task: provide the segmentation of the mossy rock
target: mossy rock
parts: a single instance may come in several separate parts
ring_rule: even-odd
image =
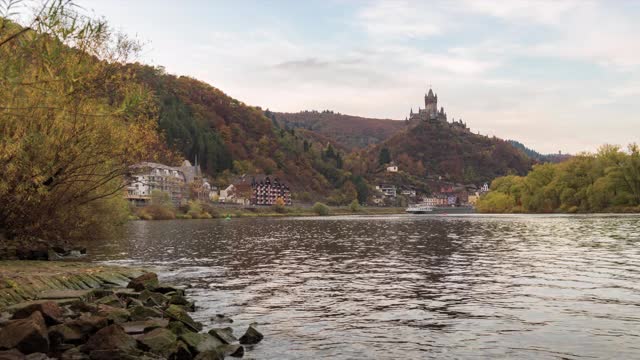
[[[165,310],[165,314],[172,319],[178,321],[182,322],[190,328],[196,331],[201,331],[204,326],[202,324],[192,319],[184,309],[177,305],[171,305]]]

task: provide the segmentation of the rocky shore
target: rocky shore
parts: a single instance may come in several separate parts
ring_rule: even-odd
[[[139,359],[200,359],[205,360],[244,356],[245,346],[259,343],[263,337],[253,324],[237,339],[231,327],[219,327],[203,332],[203,325],[193,320],[189,313],[195,311],[196,305],[186,297],[184,288],[159,282],[156,274],[133,269],[119,269],[74,265],[28,262],[0,262],[0,360],[26,359],[31,360],[58,359],[64,360]],[[232,321],[221,316],[220,323]],[[43,273],[38,271],[52,268],[51,272]]]

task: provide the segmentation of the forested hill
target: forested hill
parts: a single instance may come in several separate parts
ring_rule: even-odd
[[[436,175],[452,181],[468,183],[478,183],[492,180],[496,177],[508,174],[517,174],[524,175],[531,168],[532,160],[508,142],[494,137],[489,137],[472,133],[464,124],[439,120],[425,121],[419,120],[419,122],[398,133],[382,143],[366,151],[366,155],[370,164],[380,164],[390,160],[399,165],[400,169],[414,176]],[[388,159],[382,158],[388,155]]]
[[[525,146],[525,145],[520,142],[513,140],[507,140],[510,144],[524,152],[528,156],[533,159],[539,162],[546,163],[544,162],[557,163],[570,159],[572,155],[564,154],[542,154]]]
[[[267,116],[278,122],[281,126],[289,128],[303,128],[314,132],[334,140],[338,145],[350,150],[361,148],[384,141],[406,126],[404,121],[384,119],[367,118],[342,114],[327,110],[321,112],[315,111],[305,111],[294,113],[267,112]]]
[[[219,185],[227,185],[235,176],[244,175],[265,174],[279,177],[291,185],[295,192],[310,192],[314,194],[326,194],[337,185],[327,178],[336,179],[335,174],[340,172],[334,159],[327,159],[322,156],[321,147],[327,145],[314,142],[296,134],[294,130],[285,130],[266,117],[260,108],[249,106],[228,96],[220,90],[201,81],[187,77],[166,74],[162,69],[138,64],[129,64],[135,71],[137,80],[145,84],[155,93],[159,115],[158,124],[169,146],[193,162],[197,156],[198,162],[206,173],[215,178]]]

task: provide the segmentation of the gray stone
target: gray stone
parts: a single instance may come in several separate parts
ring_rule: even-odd
[[[211,350],[203,352],[202,352],[197,355],[194,359],[195,360],[222,360],[225,358],[224,357],[219,351],[215,350]]]
[[[168,360],[192,360],[193,356],[189,350],[187,345],[183,342],[181,341],[177,341],[173,346],[173,347],[168,357]]]
[[[131,315],[131,320],[133,321],[146,320],[152,318],[162,318],[164,314],[158,310],[152,308],[140,306],[135,306],[131,308],[130,307],[129,311]]]
[[[120,324],[123,328],[126,333],[131,334],[139,334],[153,330],[159,328],[167,328],[169,324],[169,320],[163,319],[148,319],[150,320],[135,321],[122,323]]]
[[[250,345],[259,343],[264,337],[257,329],[255,329],[254,325],[250,325],[245,333],[239,340],[240,344],[246,345]]]
[[[196,331],[201,331],[203,327],[202,323],[197,322],[190,317],[185,310],[177,305],[171,305],[165,310],[165,314],[172,319],[184,323],[188,327]]]
[[[77,299],[87,301],[91,299],[94,290],[86,289],[84,290],[49,290],[41,292],[38,296],[39,299],[49,300],[62,299]]]
[[[127,288],[131,288],[137,291],[142,291],[146,289],[149,290],[154,290],[159,284],[157,274],[153,273],[147,273],[142,275],[131,280],[127,286]]]
[[[111,295],[106,296],[99,299],[94,302],[97,304],[101,304],[110,306],[115,307],[121,307],[121,308],[125,307],[125,306],[124,302],[119,299],[115,294],[111,294]]]
[[[163,355],[167,355],[171,353],[174,344],[177,340],[177,337],[169,330],[161,328],[157,328],[137,338],[138,342],[139,342],[152,353]]]
[[[228,344],[220,347],[219,350],[221,350],[224,356],[239,357],[243,357],[244,355],[245,350],[243,346],[242,345],[234,344]]]
[[[163,306],[167,303],[169,299],[162,294],[154,292],[147,290],[142,290],[138,298],[144,305],[149,306]]]
[[[238,341],[238,340],[233,334],[233,329],[229,327],[225,327],[227,328],[216,328],[209,330],[209,334],[217,337],[225,343],[230,344]]]

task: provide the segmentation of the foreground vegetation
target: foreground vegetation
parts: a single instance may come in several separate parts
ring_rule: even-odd
[[[479,200],[477,207],[478,212],[500,213],[517,212],[548,213],[557,212],[575,213],[580,212],[640,212],[640,147],[633,143],[624,152],[619,146],[604,145],[596,154],[581,154],[561,163],[536,165],[527,176],[507,176],[495,179],[491,185],[491,191]]]
[[[33,15],[33,20],[22,27],[7,19],[16,15],[12,6],[19,3],[10,1],[0,8],[0,169],[0,233],[10,237],[39,237],[47,239],[74,238],[109,232],[116,225],[126,219],[126,205],[120,193],[130,165],[145,159],[157,159],[163,154],[164,142],[158,134],[155,105],[152,95],[146,87],[131,80],[133,74],[122,67],[140,47],[124,36],[113,33],[105,23],[77,15],[68,1],[49,1]]]

